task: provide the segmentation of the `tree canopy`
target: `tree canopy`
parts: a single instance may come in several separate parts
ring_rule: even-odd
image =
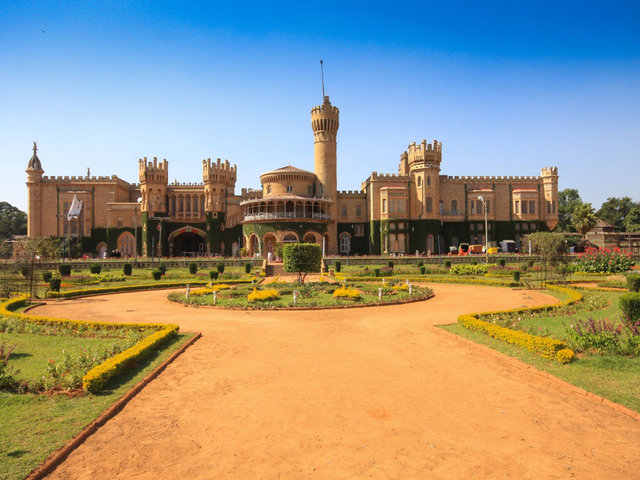
[[[321,268],[322,256],[321,246],[316,244],[296,243],[284,244],[283,251],[283,267],[286,272],[298,272],[298,282],[303,284],[307,273],[314,272],[320,272]]]
[[[25,235],[27,232],[27,214],[19,209],[4,201],[0,203],[0,245],[13,235]],[[10,254],[12,249],[10,245],[5,244],[0,251],[0,256],[4,257]]]
[[[602,205],[596,214],[597,217],[613,225],[616,231],[636,231],[640,230],[640,202],[635,202],[629,197],[626,196],[621,198],[610,197]]]

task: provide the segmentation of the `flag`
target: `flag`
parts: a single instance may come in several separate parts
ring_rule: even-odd
[[[77,218],[80,214],[82,209],[83,203],[82,201],[78,199],[77,194],[74,194],[73,200],[68,213],[67,216],[68,221],[70,221],[75,218]]]

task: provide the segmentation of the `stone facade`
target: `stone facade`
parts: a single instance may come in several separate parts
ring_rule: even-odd
[[[312,108],[311,115],[314,144],[314,173],[290,165],[261,174],[261,190],[242,189],[240,194],[234,193],[238,169],[227,161],[202,160],[203,182],[194,184],[169,182],[169,162],[142,158],[138,163],[140,184],[131,184],[117,177],[46,177],[35,147],[27,169],[28,211],[28,235],[78,239],[85,251],[100,255],[117,249],[124,255],[180,256],[185,255],[236,255],[243,246],[250,255],[274,253],[277,243],[300,241],[322,243],[326,254],[366,254],[445,253],[462,242],[483,244],[485,240],[485,207],[489,242],[520,238],[531,231],[553,229],[558,221],[558,173],[556,167],[542,168],[540,176],[520,177],[454,177],[441,174],[442,145],[439,141],[412,143],[401,155],[397,174],[381,174],[374,172],[363,182],[359,191],[337,191],[337,134],[339,126],[339,112],[326,95],[322,105]],[[71,218],[66,215],[75,196],[84,203],[80,214]]]

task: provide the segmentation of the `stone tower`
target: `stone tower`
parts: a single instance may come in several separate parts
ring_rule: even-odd
[[[558,171],[557,167],[541,168],[541,175],[543,183],[544,204],[541,203],[540,207],[541,211],[544,215],[545,220],[549,229],[553,230],[558,222]]]
[[[328,96],[324,96],[324,103],[320,106],[315,106],[311,111],[312,128],[314,133],[314,168],[318,183],[316,192],[318,197],[330,199],[332,203],[328,211],[332,219],[327,228],[327,242],[325,249],[327,254],[337,254],[337,226],[336,222],[337,216],[336,206],[337,196],[337,133],[339,126],[339,109],[331,104]]]
[[[44,171],[42,168],[41,163],[37,155],[37,143],[33,141],[33,154],[28,163],[28,166],[26,170],[27,176],[28,206],[27,212],[28,224],[28,237],[37,237],[42,236],[41,216],[40,211],[42,207],[42,179]]]
[[[411,183],[412,213],[419,219],[430,219],[439,218],[439,209],[438,204],[440,196],[439,174],[442,157],[442,143],[435,140],[429,145],[426,140],[422,140],[421,144],[411,143],[401,157],[399,173],[405,175],[410,175]]]
[[[139,174],[141,195],[142,199],[141,204],[141,211],[152,214],[157,213],[167,213],[166,196],[166,189],[168,181],[168,163],[165,158],[160,164],[155,156],[152,162],[147,162],[147,156],[139,160]]]

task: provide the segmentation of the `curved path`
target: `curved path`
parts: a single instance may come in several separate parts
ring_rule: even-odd
[[[393,479],[497,479],[640,479],[640,423],[521,367],[506,356],[439,332],[433,325],[454,322],[460,313],[550,302],[543,293],[473,286],[433,285],[436,297],[426,302],[393,306],[322,311],[276,312],[253,312],[187,308],[167,301],[165,292],[154,291],[103,296],[55,302],[34,309],[32,313],[82,319],[126,321],[168,321],[180,324],[184,331],[201,331],[203,336],[136,396],[123,410],[69,456],[49,478],[66,479],[331,479],[354,478]]]

